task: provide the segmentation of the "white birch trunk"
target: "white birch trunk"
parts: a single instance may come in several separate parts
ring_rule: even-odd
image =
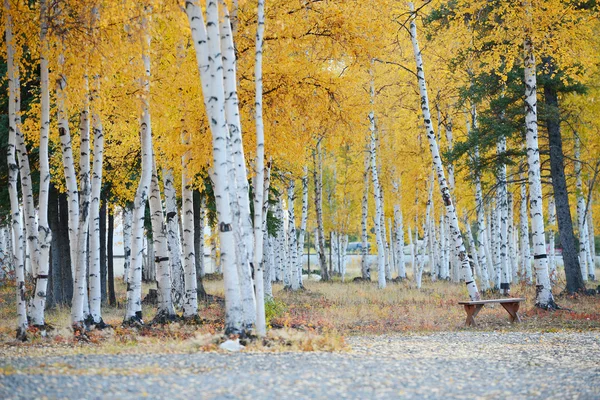
[[[512,193],[508,193],[508,260],[508,270],[511,283],[516,282],[518,278],[517,275],[517,263],[516,244],[515,237],[514,214],[514,202]]]
[[[583,194],[583,188],[581,175],[582,165],[580,158],[580,140],[577,134],[575,137],[575,160],[576,190],[577,210],[577,214],[579,237],[579,258],[582,276],[584,281],[588,281],[588,257],[586,243],[589,240],[585,217],[586,207],[585,200]]]
[[[230,199],[235,223],[233,227],[236,245],[238,249],[236,256],[241,289],[244,324],[250,329],[256,322],[256,302],[251,268],[253,268],[254,237],[250,209],[249,189],[248,185],[246,165],[243,148],[241,126],[238,103],[236,69],[236,59],[229,14],[224,1],[219,1],[223,8],[223,18],[220,27],[220,39],[223,68],[223,85],[225,97],[225,114],[228,127],[228,148]]]
[[[373,71],[370,70],[371,79],[370,84],[370,98],[371,110],[369,114],[370,144],[370,155],[371,173],[374,190],[376,214],[375,219],[375,227],[377,250],[378,280],[378,286],[381,290],[386,287],[385,252],[383,233],[383,228],[381,225],[383,218],[383,209],[382,192],[380,188],[380,184],[378,174],[376,158],[376,126],[374,112],[374,99],[375,93]]]
[[[45,265],[45,273],[40,275],[40,268],[39,263],[40,251],[38,239],[38,226],[36,218],[30,167],[28,154],[24,136],[21,129],[20,90],[20,79],[18,63],[16,63],[13,55],[12,75],[13,87],[12,98],[9,94],[9,100],[13,103],[14,111],[14,115],[10,115],[16,132],[16,153],[18,157],[19,165],[19,173],[21,184],[21,190],[23,202],[23,206],[22,210],[26,234],[27,247],[29,250],[29,259],[31,266],[31,272],[36,282],[41,279],[47,282],[48,268],[48,264]],[[29,310],[32,325],[37,326],[44,326],[44,312],[42,300],[40,294],[45,297],[45,292],[46,284],[42,284],[44,293],[36,291],[35,295],[36,299],[32,299]]]
[[[589,248],[589,253],[591,260],[589,267],[589,274],[592,280],[592,281],[596,281],[595,268],[596,261],[595,240],[594,223],[592,209],[593,211],[593,196],[590,192],[590,198],[588,202],[587,221],[588,228]]]
[[[159,184],[159,180],[156,166],[156,162],[153,157],[149,202],[150,210],[155,267],[155,278],[157,282],[158,306],[155,321],[163,323],[174,319],[175,315],[171,294],[171,280],[168,245],[167,240],[166,227],[164,221],[164,214],[162,206],[162,201]],[[194,275],[194,286],[195,284],[195,273]]]
[[[303,169],[302,186],[302,205],[301,222],[299,235],[298,242],[298,274],[301,288],[302,286],[302,280],[303,257],[305,240],[305,236],[307,224],[308,216],[308,167],[304,165]]]
[[[12,19],[9,0],[4,0],[4,9],[6,17],[5,28],[5,37],[7,48],[7,74],[9,89],[9,132],[7,154],[8,178],[8,187],[10,200],[12,227],[13,236],[12,241],[13,245],[12,254],[13,264],[15,269],[16,285],[17,289],[16,294],[17,321],[16,338],[23,341],[27,339],[28,322],[27,317],[27,308],[25,296],[25,269],[22,244],[23,240],[23,231],[21,223],[21,216],[18,197],[18,175],[19,171],[16,158],[17,124],[17,83],[14,70],[15,66],[12,27]]]
[[[410,27],[411,36],[417,69],[417,73],[421,98],[421,106],[433,161],[436,171],[443,201],[450,220],[450,231],[461,265],[461,274],[467,287],[469,294],[471,300],[478,300],[480,297],[475,281],[474,281],[460,230],[459,231],[458,221],[455,210],[446,181],[438,146],[432,124],[422,58],[417,39],[415,18],[412,17]],[[414,13],[414,7],[412,3],[409,3],[412,12]]]
[[[361,277],[365,280],[371,280],[370,267],[367,261],[368,249],[368,233],[367,229],[368,207],[369,182],[370,160],[370,151],[365,151],[363,175],[363,194],[361,206]]]
[[[500,289],[504,295],[508,295],[510,291],[510,277],[508,263],[508,207],[506,175],[507,173],[506,164],[502,163],[499,168],[498,179],[498,201],[497,206],[498,212],[498,216],[500,220],[499,228],[499,244],[500,249],[499,253],[500,265]],[[506,152],[506,138],[503,137],[497,141],[497,154],[500,156]]]
[[[483,290],[487,290],[486,283],[489,287],[489,282],[482,280],[482,274],[481,267],[479,263],[479,257],[473,236],[472,232],[471,225],[465,217],[465,224],[467,237],[469,244],[471,254],[474,265]]]
[[[84,171],[80,174],[82,194],[80,202],[72,148],[72,142],[65,108],[64,108],[66,80],[64,74],[58,79],[57,100],[57,105],[59,116],[58,124],[61,143],[63,164],[65,176],[69,206],[69,236],[72,271],[74,273],[71,317],[73,328],[77,331],[81,331],[88,310],[85,310],[85,298],[87,293],[86,268],[89,215],[90,184],[89,179],[89,159],[80,161],[80,168],[85,162]],[[89,121],[87,121],[87,109],[83,112],[81,124],[85,127],[79,127],[89,135]],[[87,142],[87,153],[89,156],[89,136]]]
[[[288,187],[288,234],[289,256],[289,265],[288,269],[290,273],[290,287],[294,292],[300,288],[300,284],[298,274],[298,247],[296,234],[295,217],[295,209],[294,205],[295,199],[295,181],[292,177],[289,182]]]
[[[239,222],[234,229],[238,230],[244,252],[241,256],[241,266],[249,270],[240,277],[244,282],[250,278],[250,264],[253,260],[254,244],[253,228],[250,213],[250,204],[248,180],[242,140],[242,132],[239,109],[239,101],[237,91],[236,59],[230,20],[225,3],[221,1],[224,11],[224,17],[221,23],[221,45],[223,68],[223,82],[225,97],[225,113],[231,141],[231,152],[230,156],[233,162],[233,170],[235,182],[235,191],[232,196],[239,206]]]
[[[527,37],[524,44],[525,58],[524,78],[526,87],[525,92],[526,113],[525,118],[526,125],[527,155],[529,170],[530,210],[532,225],[535,270],[536,274],[536,306],[543,308],[556,308],[552,293],[548,270],[548,262],[545,243],[542,196],[540,162],[538,141],[536,65],[531,39]]]
[[[16,141],[16,152],[19,165],[19,174],[21,186],[21,191],[23,204],[22,211],[26,235],[25,235],[31,268],[31,274],[37,280],[39,265],[39,254],[38,231],[33,194],[30,165],[24,136],[21,129],[20,104],[20,83],[19,68],[15,63],[13,75],[15,91],[15,113]]]
[[[39,206],[38,217],[38,233],[37,238],[39,246],[39,258],[35,294],[31,306],[31,321],[33,325],[45,326],[44,311],[46,304],[46,296],[48,284],[48,276],[50,264],[50,244],[52,236],[48,222],[48,195],[50,183],[50,169],[48,157],[48,138],[50,127],[50,87],[48,75],[48,55],[49,51],[47,38],[48,26],[47,1],[43,0],[40,3],[40,117],[40,138],[39,149],[40,183],[38,202]]]
[[[92,103],[93,108],[92,117],[93,133],[94,137],[93,156],[92,186],[90,216],[92,226],[90,230],[90,262],[89,271],[90,293],[90,313],[94,323],[102,325],[101,306],[100,251],[100,196],[102,183],[103,165],[103,158],[104,142],[103,129],[95,100]],[[99,77],[96,77],[96,87],[93,99],[96,100],[96,95],[100,84]]]
[[[179,227],[179,216],[177,202],[176,192],[174,184],[173,172],[171,168],[163,168],[162,173],[165,198],[167,240],[171,267],[171,293],[173,304],[178,307],[182,307],[184,300],[184,273],[181,258],[181,253]]]
[[[448,236],[446,232],[447,222],[447,215],[443,214],[440,218],[440,238],[441,258],[440,279],[444,280],[448,280],[450,278],[449,273],[449,257],[448,253],[449,249],[449,243]]]
[[[445,126],[445,131],[448,149],[450,153],[453,149],[453,134],[452,127],[453,129],[452,120],[449,116],[449,120]],[[447,168],[448,170],[448,185],[451,193],[455,193],[455,187],[454,166],[452,163],[449,163]]]
[[[193,319],[198,317],[197,277],[196,274],[194,240],[195,233],[194,228],[193,193],[191,185],[191,180],[188,176],[187,170],[188,156],[187,151],[182,157],[182,214],[183,236],[182,245],[184,281],[183,312],[183,316],[187,319]],[[183,143],[188,144],[190,140],[187,132],[184,132]]]
[[[124,274],[123,279],[126,285],[129,281],[129,271],[131,263],[131,250],[132,228],[132,208],[129,204],[122,208],[123,230],[123,236],[124,258]]]
[[[400,205],[398,203],[394,208],[394,212],[396,231],[396,249],[398,269],[398,277],[405,279],[406,277],[406,273],[404,255],[404,232],[403,217]]]
[[[327,268],[327,264],[325,254],[325,239],[322,204],[323,174],[323,167],[321,145],[321,140],[320,138],[316,146],[315,165],[313,173],[313,179],[315,187],[315,208],[317,224],[317,231],[315,243],[318,243],[318,257],[322,280],[327,281],[330,279]]]
[[[141,174],[134,201],[133,216],[131,260],[127,290],[127,304],[125,322],[136,324],[143,324],[142,316],[141,293],[144,226],[146,203],[148,199],[152,177],[152,130],[149,106],[150,86],[150,60],[149,55],[150,37],[145,16],[142,22],[144,33],[142,56],[145,69],[145,74],[142,79],[142,87],[144,94],[142,98],[142,111],[140,131],[141,149]]]
[[[521,273],[527,284],[532,284],[531,255],[530,250],[529,227],[527,208],[527,191],[525,182],[521,183],[520,221],[520,237],[521,259],[520,258],[521,266]]]
[[[263,93],[262,76],[262,58],[265,22],[264,7],[264,0],[259,0],[257,6],[257,28],[255,46],[255,68],[254,72],[255,82],[255,114],[256,136],[255,182],[254,211],[255,209],[253,231],[254,239],[255,290],[256,304],[256,327],[258,336],[264,336],[266,333],[265,298],[270,300],[272,296],[272,290],[270,276],[265,288],[263,253],[264,244],[263,239],[268,237],[266,218],[268,199],[268,189],[264,183],[264,130],[262,97]],[[235,11],[235,23],[237,20],[237,7],[234,7]],[[237,29],[237,22],[234,28]]]
[[[205,26],[201,8],[194,2],[188,1],[185,6],[197,58],[197,62],[202,84],[203,96],[212,134],[213,152],[213,186],[217,208],[218,226],[221,249],[221,263],[223,271],[225,292],[225,334],[244,334],[248,327],[244,326],[244,317],[240,287],[240,281],[235,254],[236,246],[233,234],[232,220],[233,216],[230,206],[230,196],[236,196],[228,189],[235,182],[228,182],[228,161],[227,146],[228,128],[225,116],[225,105],[223,79],[223,68],[220,44],[218,3],[214,0],[209,0],[206,7],[208,24]]]
[[[429,228],[431,216],[431,212],[433,196],[434,178],[434,172],[433,170],[430,179],[429,177],[428,186],[428,201],[427,199],[425,218],[423,225],[423,239],[421,248],[422,252],[421,256],[416,273],[415,278],[417,289],[421,289],[422,277],[422,273],[423,273],[426,255],[430,240],[430,230]]]
[[[50,245],[52,238],[48,220],[48,200],[50,177],[48,146],[49,139],[50,115],[49,80],[48,56],[49,50],[46,38],[48,26],[47,5],[46,0],[41,0],[40,5],[40,38],[41,42],[40,59],[40,127],[39,160],[40,182],[38,204],[39,204],[38,221],[39,267],[36,283],[35,296],[32,302],[31,316],[33,325],[45,326],[44,313],[46,299],[49,268],[49,259]]]
[[[409,245],[410,251],[410,260],[411,266],[413,273],[413,278],[416,270],[415,261],[416,263],[415,245],[413,242],[411,228],[409,225],[408,230]]]

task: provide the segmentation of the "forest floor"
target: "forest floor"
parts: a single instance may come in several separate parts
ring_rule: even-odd
[[[223,326],[222,281],[206,279],[206,291],[215,297],[200,305],[201,324],[150,325],[140,330],[120,326],[124,313],[124,285],[118,285],[118,307],[103,307],[104,320],[113,328],[90,332],[86,338],[74,338],[70,328],[68,307],[48,311],[47,322],[54,327],[43,336],[33,328],[28,343],[14,341],[14,287],[7,282],[0,286],[0,398],[65,397],[186,397],[201,392],[205,398],[232,398],[347,397],[352,398],[419,397],[563,397],[600,398],[600,386],[595,384],[600,377],[600,296],[566,296],[558,293],[564,282],[557,282],[555,294],[557,302],[564,309],[551,312],[540,310],[534,306],[535,288],[525,284],[513,285],[511,296],[528,298],[520,309],[522,324],[509,324],[507,313],[499,306],[484,308],[478,317],[476,327],[464,328],[465,312],[456,302],[468,298],[464,285],[425,279],[419,291],[410,280],[389,284],[385,290],[379,290],[376,283],[341,282],[337,277],[332,283],[305,281],[305,290],[293,293],[274,285],[275,301],[266,306],[270,329],[267,340],[249,342],[240,353],[227,354],[219,348]],[[144,306],[144,314],[149,321],[155,312],[152,306]],[[500,297],[498,293],[487,293],[484,298]]]

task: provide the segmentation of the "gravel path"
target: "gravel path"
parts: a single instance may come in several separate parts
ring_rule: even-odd
[[[128,355],[95,355],[0,358],[0,398],[139,398],[193,398],[216,399],[354,398],[359,399],[386,398],[563,398],[600,399],[600,333],[505,333],[459,332],[414,336],[399,336],[355,337],[347,339],[353,350],[348,353],[245,353],[225,354],[219,353]]]

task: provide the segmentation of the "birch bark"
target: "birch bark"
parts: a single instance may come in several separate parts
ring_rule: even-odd
[[[124,272],[123,279],[126,285],[129,281],[129,273],[131,261],[131,250],[132,228],[132,204],[128,204],[122,208],[123,232],[123,237],[124,259]]]
[[[524,44],[525,59],[524,64],[525,96],[526,112],[525,121],[526,125],[527,155],[529,170],[530,210],[532,222],[534,258],[536,277],[536,306],[551,310],[557,307],[552,294],[548,270],[548,261],[546,251],[544,228],[542,194],[537,119],[537,99],[536,64],[531,39],[527,37]]]
[[[592,280],[592,281],[596,281],[595,266],[596,262],[595,239],[594,224],[592,207],[593,197],[591,193],[588,205],[587,220],[588,230],[589,244],[591,261],[589,267],[589,274]]]
[[[23,341],[27,339],[28,322],[27,317],[27,308],[25,294],[25,268],[24,264],[22,242],[23,231],[21,223],[21,216],[18,197],[18,175],[19,171],[16,158],[17,118],[17,83],[14,70],[15,66],[14,54],[15,54],[12,29],[12,18],[9,0],[4,0],[4,9],[6,17],[5,26],[5,37],[7,48],[7,74],[9,89],[9,132],[7,152],[8,180],[8,187],[10,200],[12,229],[12,259],[15,270],[16,284],[16,297],[17,319],[16,338]]]
[[[396,253],[398,268],[398,277],[405,279],[406,277],[406,273],[404,255],[404,232],[403,217],[400,205],[396,204],[394,208],[394,212],[396,231]]]
[[[142,265],[144,248],[143,244],[145,213],[145,208],[149,195],[150,186],[152,178],[152,134],[151,119],[149,107],[150,97],[150,60],[149,56],[150,38],[147,18],[143,17],[142,24],[143,28],[142,51],[142,58],[146,72],[141,81],[144,94],[141,99],[142,112],[140,129],[141,151],[141,174],[134,201],[132,236],[132,252],[127,291],[127,302],[126,313],[124,323],[143,324],[142,315],[141,299]]]
[[[526,283],[531,285],[532,281],[531,259],[530,250],[529,227],[527,211],[527,191],[525,182],[521,183],[520,222],[520,237],[521,259],[521,271]]]
[[[460,230],[459,231],[458,221],[455,210],[446,181],[437,143],[434,130],[432,124],[422,58],[417,39],[416,27],[413,2],[409,3],[413,17],[411,20],[410,30],[417,70],[421,100],[421,106],[428,139],[443,201],[450,218],[450,231],[461,265],[461,274],[466,284],[471,300],[478,300],[480,297],[475,281],[474,281]]]
[[[89,269],[90,291],[90,313],[94,323],[100,327],[104,325],[102,320],[101,311],[101,293],[100,270],[100,198],[102,182],[104,141],[103,128],[100,118],[97,104],[100,81],[100,76],[95,76],[95,87],[92,98],[92,121],[94,141],[93,150],[93,162],[90,216],[92,227],[90,230],[90,265]]]
[[[299,282],[301,288],[302,286],[302,279],[303,257],[305,240],[305,236],[307,224],[308,216],[308,167],[304,165],[303,169],[302,186],[302,203],[301,222],[299,235],[298,242],[298,270]]]
[[[322,198],[322,185],[323,187],[322,174],[323,167],[322,163],[321,140],[320,138],[316,146],[315,165],[313,175],[315,186],[315,205],[317,224],[317,235],[316,242],[318,242],[318,254],[322,280],[327,282],[330,278],[327,268],[327,264],[325,254],[324,226],[323,223]]]
[[[181,258],[181,253],[179,227],[179,216],[177,202],[176,191],[174,185],[173,170],[170,168],[163,168],[162,171],[163,184],[165,196],[166,226],[167,238],[171,270],[171,295],[174,306],[182,307],[184,300],[184,273]]]
[[[228,162],[229,158],[227,147],[228,127],[225,114],[223,63],[220,45],[219,20],[219,13],[217,0],[209,0],[206,7],[207,17],[207,22],[205,26],[201,8],[194,2],[186,0],[185,7],[192,34],[202,85],[203,95],[212,133],[213,153],[213,185],[217,209],[219,237],[221,246],[221,263],[223,271],[225,291],[225,334],[246,334],[249,327],[244,325],[244,312],[242,302],[241,283],[235,255],[236,247],[232,226],[233,218],[230,199],[236,193],[230,193],[230,184],[233,188],[236,182],[229,182],[228,173]]]
[[[183,304],[183,317],[186,319],[193,319],[198,318],[198,306],[197,281],[195,261],[194,236],[194,222],[193,199],[193,193],[191,185],[191,180],[188,176],[187,167],[189,156],[187,150],[182,157],[182,212],[183,238],[182,242],[183,252],[184,291]],[[184,131],[183,138],[184,144],[189,144],[190,138],[188,133]]]
[[[505,163],[500,164],[498,174],[498,199],[497,208],[500,221],[499,232],[500,234],[498,239],[500,247],[499,255],[500,265],[500,289],[506,297],[510,291],[510,277],[508,263],[508,208],[507,189],[506,176],[507,172]],[[502,157],[506,151],[506,138],[503,137],[497,141],[497,152],[498,156]]]
[[[367,229],[368,207],[369,182],[370,160],[370,151],[365,151],[363,175],[363,193],[361,207],[361,275],[363,280],[371,280],[370,267],[367,261],[368,251],[368,233]]]
[[[149,202],[152,231],[152,237],[154,252],[154,260],[157,286],[158,302],[157,313],[154,319],[155,322],[163,323],[171,321],[175,319],[175,314],[171,294],[171,280],[168,245],[167,240],[166,227],[164,221],[164,215],[155,158],[153,155],[152,168],[152,174],[150,188]]]
[[[576,189],[577,211],[579,238],[579,258],[582,277],[584,281],[588,281],[588,257],[586,243],[589,239],[585,216],[586,208],[583,192],[582,178],[581,177],[582,164],[580,160],[581,155],[580,152],[580,140],[577,134],[575,137],[575,160]]]
[[[371,78],[370,83],[370,102],[371,110],[369,114],[370,144],[370,155],[371,173],[374,189],[376,214],[375,219],[375,229],[377,249],[378,279],[378,286],[381,290],[386,287],[385,252],[383,234],[383,230],[381,223],[383,219],[382,192],[380,186],[378,174],[376,152],[376,126],[374,112],[374,99],[375,93],[373,72],[371,68],[370,73]]]
[[[259,0],[257,6],[257,26],[255,46],[255,114],[256,136],[255,182],[254,186],[255,192],[254,199],[254,225],[253,229],[254,241],[255,290],[257,319],[256,324],[258,336],[264,336],[266,332],[265,297],[270,300],[272,296],[270,274],[266,274],[268,278],[265,287],[264,264],[263,260],[264,238],[268,238],[266,222],[266,206],[268,202],[268,193],[264,183],[264,130],[262,97],[263,93],[262,78],[262,59],[265,21],[264,8],[264,0]],[[237,6],[235,9],[237,14]]]
[[[296,233],[295,218],[295,209],[294,205],[295,201],[295,181],[292,177],[289,182],[288,187],[288,230],[289,260],[290,282],[290,286],[293,291],[300,289],[300,284],[298,274],[298,245]]]

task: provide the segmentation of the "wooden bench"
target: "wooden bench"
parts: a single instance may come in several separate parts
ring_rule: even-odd
[[[503,299],[482,300],[474,301],[462,301],[457,304],[465,305],[464,306],[467,316],[465,325],[467,326],[476,325],[474,319],[484,305],[498,303],[502,305],[505,310],[509,313],[511,323],[520,322],[520,318],[518,313],[520,302],[527,300],[524,298],[505,298]]]

